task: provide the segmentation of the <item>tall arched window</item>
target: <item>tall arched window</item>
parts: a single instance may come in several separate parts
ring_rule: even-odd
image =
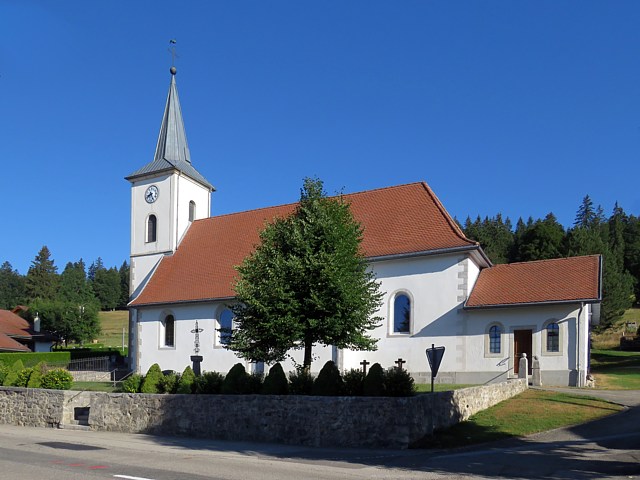
[[[559,325],[554,322],[547,324],[546,331],[547,332],[546,339],[546,352],[559,352]]]
[[[166,315],[164,322],[164,346],[169,347],[175,347],[175,320],[173,315]]]
[[[408,295],[402,293],[395,296],[393,314],[393,333],[409,333],[411,326],[411,301]]]
[[[226,345],[229,343],[233,326],[233,320],[234,316],[232,311],[226,307],[220,314],[218,320],[218,337],[217,335],[219,345]]]
[[[196,214],[196,205],[194,201],[190,201],[189,204],[189,222],[193,222],[195,220]]]
[[[155,242],[157,238],[157,220],[156,216],[152,214],[148,217],[147,226],[147,243],[151,242]]]
[[[502,335],[501,327],[497,325],[492,325],[489,330],[489,351],[493,354],[497,354],[501,353],[501,333]]]

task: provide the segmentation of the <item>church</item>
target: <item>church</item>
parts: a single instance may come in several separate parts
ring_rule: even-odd
[[[427,383],[430,373],[425,351],[433,345],[446,347],[437,378],[438,382],[474,384],[502,381],[519,375],[519,357],[537,357],[544,385],[585,386],[589,367],[589,328],[598,322],[602,290],[602,259],[598,255],[509,264],[493,265],[478,243],[467,238],[426,183],[418,182],[343,195],[364,229],[363,252],[384,293],[378,316],[384,320],[370,334],[377,339],[377,351],[354,351],[326,346],[315,346],[312,372],[318,372],[327,360],[333,360],[342,371],[378,362],[386,369],[399,362],[419,381]],[[264,372],[269,366],[246,362],[224,347],[229,339],[219,329],[233,328],[234,269],[256,246],[265,223],[293,212],[295,203],[218,216],[210,216],[213,187],[192,165],[175,79],[176,69],[172,66],[169,91],[153,160],[125,178],[131,183],[130,308],[130,356],[132,369],[144,374],[154,362],[164,370],[182,371],[191,361],[197,329],[202,370],[226,373],[238,361],[254,372]],[[295,351],[282,365],[286,372],[302,362],[302,351]]]

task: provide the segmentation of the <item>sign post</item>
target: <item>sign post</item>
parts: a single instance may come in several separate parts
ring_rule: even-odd
[[[426,353],[427,357],[431,371],[431,393],[435,392],[434,391],[434,379],[437,374],[439,368],[445,351],[445,346],[435,347],[435,344],[432,344],[432,348],[427,348]]]

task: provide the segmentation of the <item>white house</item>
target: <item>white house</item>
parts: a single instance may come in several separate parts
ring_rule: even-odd
[[[384,322],[370,334],[379,340],[376,352],[361,352],[316,346],[312,370],[317,371],[331,358],[343,369],[359,368],[363,360],[390,368],[400,358],[414,377],[426,379],[430,376],[425,350],[433,345],[446,347],[437,381],[456,383],[483,383],[517,376],[520,354],[538,357],[544,384],[584,386],[588,370],[590,322],[596,318],[601,297],[601,257],[591,256],[493,266],[477,242],[467,239],[426,183],[415,183],[344,195],[364,229],[363,250],[385,293],[379,315]],[[131,263],[130,352],[132,368],[143,373],[155,362],[165,369],[183,370],[194,353],[195,324],[202,330],[198,337],[203,370],[226,372],[241,360],[224,347],[225,339],[217,329],[232,326],[232,316],[228,306],[234,302],[233,282],[236,275],[234,268],[251,252],[265,223],[294,211],[294,204],[210,217],[210,195],[214,188],[192,166],[175,83],[174,68],[154,160],[126,178],[131,182]],[[246,363],[247,369],[258,370],[264,366]],[[292,361],[283,362],[284,370],[293,369]],[[302,351],[292,355],[300,363]]]

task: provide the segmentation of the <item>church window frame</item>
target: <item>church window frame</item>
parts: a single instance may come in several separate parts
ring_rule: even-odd
[[[542,329],[542,354],[546,356],[559,356],[563,355],[564,331],[564,325],[558,319],[550,319],[544,323]]]
[[[219,308],[215,318],[215,325],[214,348],[225,348],[225,346],[229,344],[231,333],[219,331],[223,328],[230,328],[232,332],[235,326],[235,317],[229,305],[224,305]]]
[[[389,303],[389,331],[389,336],[402,336],[400,337],[411,336],[413,333],[414,315],[414,300],[412,294],[406,289],[396,290],[391,296]],[[396,321],[399,308],[405,308],[405,313],[404,311],[405,318],[401,325]],[[399,302],[404,302],[403,297],[409,305],[403,305]]]
[[[176,319],[174,313],[171,311],[164,311],[161,316],[159,338],[159,347],[162,349],[167,349],[174,350],[176,347]]]
[[[188,220],[189,222],[193,222],[196,218],[196,204],[192,199],[189,203]]]
[[[153,243],[157,242],[157,218],[155,214],[151,214],[147,217],[146,226],[146,234],[145,239],[146,243]]]
[[[484,337],[485,339],[485,357],[490,358],[500,358],[504,356],[505,336],[505,328],[500,322],[491,322],[486,328]]]

